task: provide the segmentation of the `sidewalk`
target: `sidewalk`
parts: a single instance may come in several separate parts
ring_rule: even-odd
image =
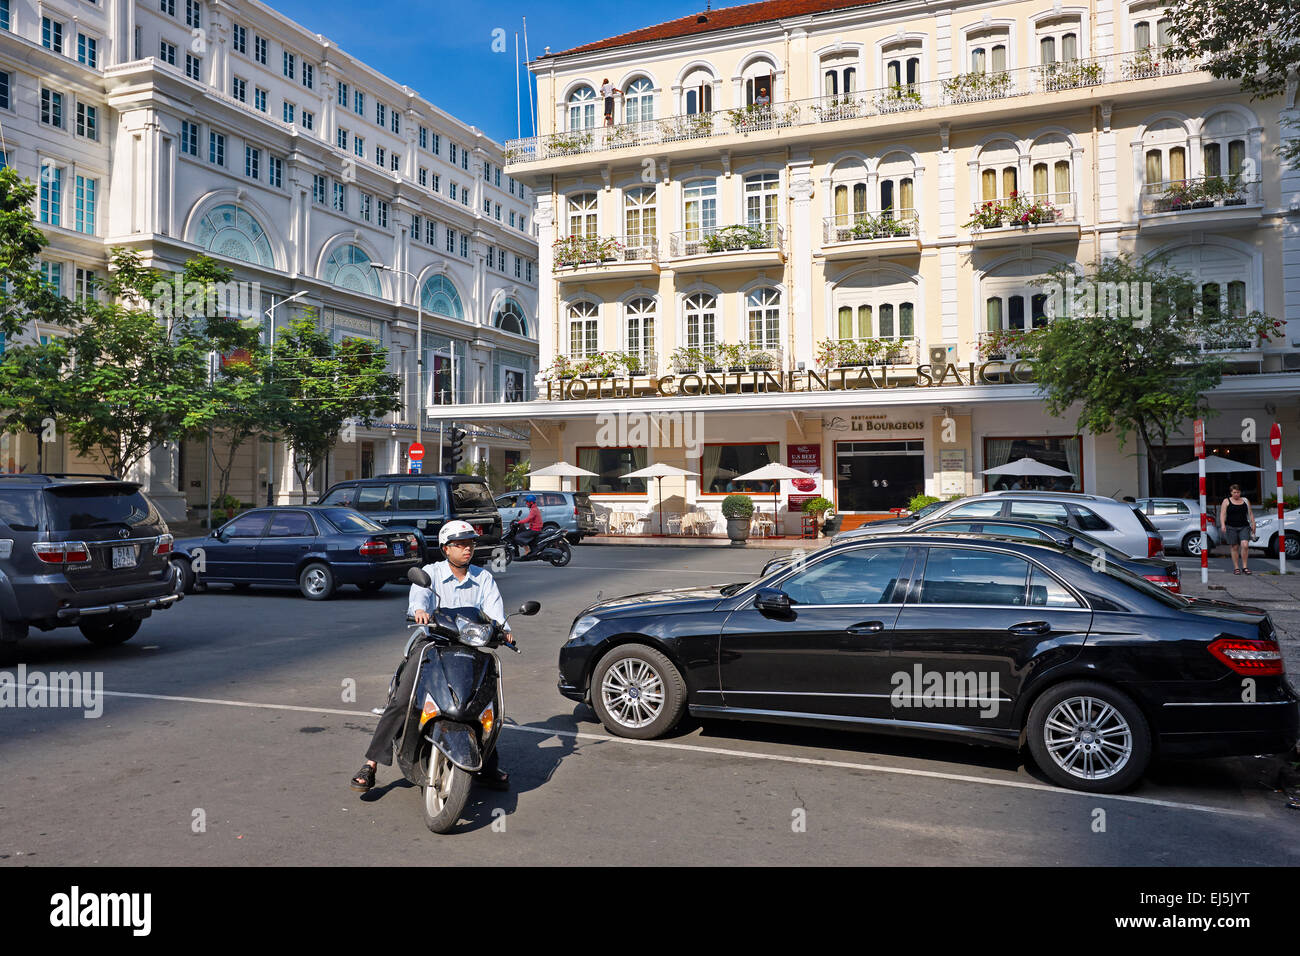
[[[1210,568],[1207,585],[1201,585],[1199,568],[1182,571],[1182,593],[1194,597],[1201,597],[1255,606],[1268,612],[1276,628],[1288,675],[1294,684],[1300,684],[1300,572],[1297,562],[1288,562],[1288,573],[1284,576],[1276,573],[1276,560],[1256,563],[1251,575],[1234,575],[1229,565],[1226,569]],[[1212,558],[1210,564],[1221,563],[1228,566],[1228,560],[1217,561]],[[1269,565],[1268,571],[1260,568],[1259,563]]]
[[[739,553],[749,549],[759,549],[786,551],[801,548],[806,552],[828,546],[831,538],[806,539],[792,536],[760,538],[751,536],[744,547],[732,545],[728,538],[720,536],[667,535],[663,536],[627,535],[596,535],[583,537],[581,546],[602,545],[645,547],[720,547]]]

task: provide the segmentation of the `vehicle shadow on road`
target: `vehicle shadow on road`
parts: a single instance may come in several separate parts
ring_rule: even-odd
[[[514,813],[522,796],[547,785],[563,761],[578,750],[578,741],[571,735],[578,731],[578,721],[571,715],[557,715],[542,723],[530,723],[525,729],[508,720],[499,742],[500,766],[510,774],[511,789],[506,792],[493,791],[477,784],[473,789],[456,832],[469,832],[487,827],[503,828],[507,817]],[[561,733],[546,733],[549,729]]]

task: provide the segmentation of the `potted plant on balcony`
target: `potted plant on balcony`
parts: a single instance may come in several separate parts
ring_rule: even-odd
[[[877,226],[874,217],[868,214],[861,214],[856,216],[846,238],[850,237],[855,240],[877,238]]]
[[[881,113],[886,113],[920,108],[923,104],[920,92],[911,85],[893,84],[883,93],[875,98],[874,105],[877,111]]]
[[[982,229],[999,228],[1003,226],[1003,220],[1006,212],[1000,202],[995,200],[982,202],[971,219],[964,225],[969,229]]]
[[[557,355],[552,362],[543,373],[545,378],[550,380],[565,379],[570,379],[576,376],[576,371],[568,358],[563,355]]]
[[[834,503],[822,496],[818,496],[804,503],[802,510],[805,514],[813,515],[814,531],[814,537],[821,536],[824,523],[828,516],[833,514]]]
[[[746,546],[751,519],[754,511],[754,505],[752,499],[746,494],[730,494],[723,500],[721,508],[723,515],[727,522],[727,533],[732,546]]]
[[[839,357],[841,343],[837,340],[828,338],[823,340],[818,344],[815,359],[817,366],[824,368],[836,367]]]
[[[592,133],[577,131],[566,132],[552,134],[546,138],[546,146],[551,155],[567,155],[581,152],[590,147],[592,140]]]
[[[1171,184],[1167,187],[1163,197],[1168,201],[1168,211],[1179,211],[1190,208],[1196,192],[1195,186],[1184,181],[1180,181]]]
[[[696,372],[705,364],[705,356],[703,351],[696,347],[683,346],[676,349],[669,358],[674,369],[678,374]]]
[[[744,372],[744,346],[737,344],[720,344],[716,350],[717,360],[726,371],[733,372]]]
[[[905,340],[885,339],[883,343],[883,364],[891,366],[902,364],[907,361],[909,349],[909,342]]]
[[[777,358],[769,352],[760,350],[752,352],[748,355],[746,362],[748,369],[756,371],[771,371],[777,368]]]

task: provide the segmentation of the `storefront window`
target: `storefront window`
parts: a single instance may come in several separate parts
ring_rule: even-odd
[[[841,512],[885,512],[897,507],[905,507],[912,497],[924,491],[924,443],[920,441],[869,441],[859,442],[837,441],[835,445],[837,504]]]
[[[758,469],[766,465],[778,461],[779,443],[727,444],[704,445],[701,461],[701,493],[708,494],[745,493],[750,494],[773,494],[775,482],[757,481],[735,481],[736,477]]]
[[[984,469],[994,468],[1024,458],[1030,458],[1042,464],[1069,472],[1071,476],[1052,477],[1038,476],[984,475],[984,490],[1032,490],[1083,491],[1081,462],[1082,448],[1081,436],[1038,438],[984,438]]]
[[[622,476],[647,466],[647,452],[646,448],[620,447],[581,447],[577,449],[579,467],[596,473],[596,477],[583,477],[579,479],[581,491],[594,494],[646,494],[648,482],[643,478],[627,479]]]

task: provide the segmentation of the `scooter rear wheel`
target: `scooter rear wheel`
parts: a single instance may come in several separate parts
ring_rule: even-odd
[[[426,825],[432,832],[443,834],[451,832],[457,824],[469,796],[471,781],[470,774],[454,764],[438,749],[433,748],[427,759],[428,772],[421,788],[422,811]]]
[[[566,565],[570,562],[572,555],[571,547],[566,540],[562,539],[555,546],[558,553],[549,559],[551,564],[556,567],[562,567]]]

